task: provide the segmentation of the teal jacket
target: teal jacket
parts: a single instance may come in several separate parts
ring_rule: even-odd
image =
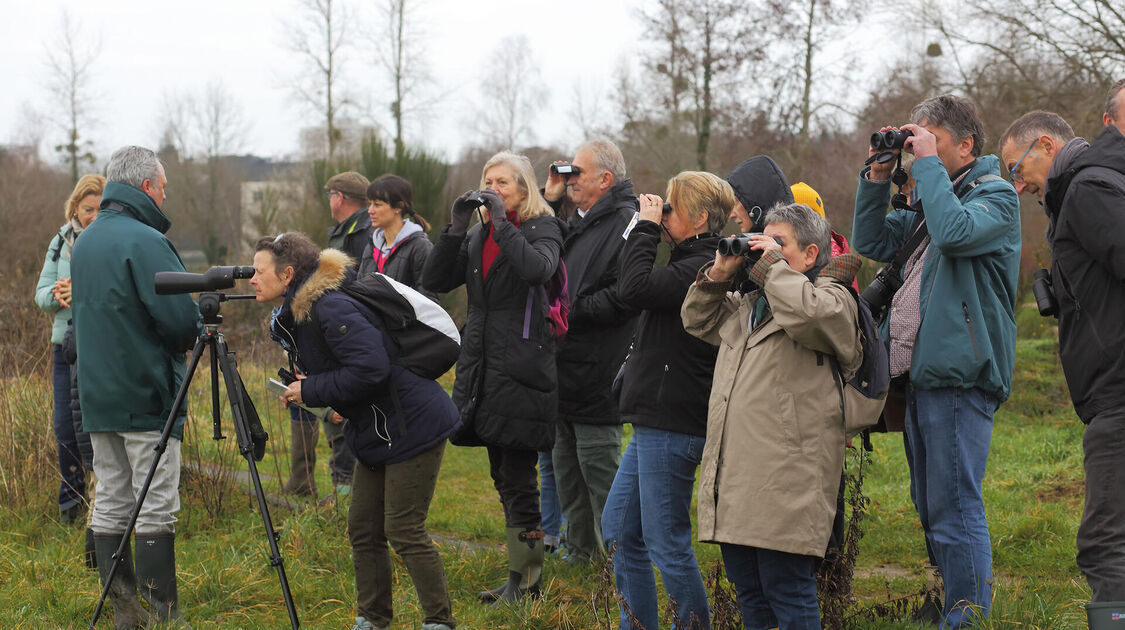
[[[987,180],[958,198],[943,163],[936,157],[924,157],[911,166],[917,195],[923,202],[931,243],[922,271],[920,305],[922,320],[915,344],[910,371],[910,383],[919,389],[952,388],[979,388],[1004,402],[1010,394],[1015,352],[1016,330],[1014,315],[1021,244],[1019,201],[1013,186],[1002,179]],[[870,182],[863,171],[860,175],[853,222],[852,245],[860,254],[880,262],[892,261],[908,234],[916,213],[902,210],[887,212],[892,184]],[[986,174],[1000,175],[999,161],[994,155],[981,156],[962,181],[963,186]]]
[[[86,432],[133,432],[162,430],[186,371],[184,351],[190,349],[201,328],[198,307],[189,295],[156,295],[154,287],[154,273],[162,271],[185,271],[182,262],[171,241],[163,235],[172,223],[140,189],[119,183],[108,183],[103,194],[100,214],[76,242],[72,253],[73,307],[78,356],[78,379],[84,426]],[[181,440],[186,408],[180,412],[171,435]],[[125,206],[127,213],[107,207],[112,201]]]
[[[49,314],[54,314],[51,342],[55,344],[62,344],[67,325],[71,318],[71,309],[63,307],[53,296],[54,281],[71,277],[70,268],[71,244],[75,237],[75,229],[69,222],[60,228],[56,236],[51,239],[35,291],[35,302],[40,309]]]

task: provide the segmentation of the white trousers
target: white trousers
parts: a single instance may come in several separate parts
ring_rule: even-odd
[[[90,526],[96,534],[119,534],[124,532],[155,455],[155,447],[159,441],[160,431],[147,432],[90,432],[94,455],[93,464],[98,481]],[[170,437],[139,514],[135,531],[142,534],[174,533],[175,515],[179,510],[180,440]]]

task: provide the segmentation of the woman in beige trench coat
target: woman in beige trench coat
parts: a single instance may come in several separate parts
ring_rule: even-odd
[[[737,588],[745,626],[749,629],[782,627],[788,630],[820,628],[814,573],[814,558],[823,556],[833,520],[845,442],[841,392],[833,372],[839,369],[849,378],[862,362],[856,302],[847,289],[859,266],[859,258],[849,254],[828,261],[830,249],[829,224],[805,205],[777,205],[767,216],[764,234],[751,237],[753,248],[764,253],[751,270],[751,279],[760,289],[745,295],[728,291],[742,258],[717,256],[713,266],[706,267],[688,293],[681,312],[686,331],[719,347],[711,396],[698,495],[698,528],[701,541],[720,543],[728,576]]]

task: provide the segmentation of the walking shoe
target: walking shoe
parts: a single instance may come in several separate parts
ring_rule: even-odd
[[[356,616],[355,623],[351,630],[387,630],[387,626],[376,626],[371,622],[362,616]]]

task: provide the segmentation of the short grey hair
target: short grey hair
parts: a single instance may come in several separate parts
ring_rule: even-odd
[[[972,101],[950,94],[946,94],[925,100],[914,108],[911,114],[911,121],[915,124],[925,124],[940,126],[946,129],[957,142],[969,137],[973,138],[972,156],[979,157],[983,152],[985,134],[975,106]]]
[[[799,246],[802,250],[811,244],[816,244],[818,248],[818,254],[815,263],[815,267],[820,267],[828,263],[831,256],[831,228],[827,220],[807,205],[800,203],[779,203],[772,207],[765,216],[764,225],[779,223],[787,224],[792,227]]]
[[[138,146],[125,146],[115,151],[112,155],[106,168],[106,176],[107,182],[115,182],[129,185],[139,189],[142,188],[143,181],[147,179],[156,183],[163,168],[160,160],[152,150]]]
[[[1116,121],[1118,117],[1118,109],[1119,105],[1117,97],[1120,91],[1125,88],[1125,78],[1117,81],[1110,87],[1106,101],[1105,112],[1111,119]]]
[[[1040,110],[1036,110],[1023,115],[1011,124],[1001,137],[999,145],[1002,149],[1006,143],[1013,142],[1023,145],[1043,135],[1049,136],[1062,143],[1068,142],[1076,136],[1073,129],[1061,116],[1056,113]]]
[[[580,146],[576,154],[586,150],[591,152],[594,164],[603,170],[609,172],[613,175],[615,183],[622,181],[626,176],[626,166],[622,153],[615,143],[607,139],[599,138],[587,141]]]

